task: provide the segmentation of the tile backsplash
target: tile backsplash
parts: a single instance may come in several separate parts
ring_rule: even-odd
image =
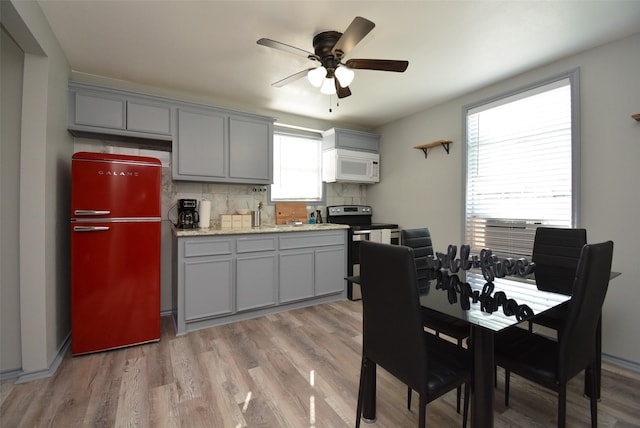
[[[158,158],[162,163],[162,218],[176,224],[177,218],[177,200],[187,198],[211,201],[211,227],[218,227],[220,215],[234,213],[238,209],[247,208],[251,210],[257,209],[258,203],[262,201],[262,224],[275,224],[275,207],[267,203],[267,191],[255,192],[253,188],[264,188],[264,186],[237,184],[211,183],[179,181],[173,181],[171,177],[171,151],[161,150],[146,146],[112,141],[76,138],[74,152],[84,151],[132,155],[147,156]],[[358,204],[366,204],[366,185],[342,183],[327,183],[326,205]],[[309,206],[308,211],[321,209],[324,217],[326,213],[325,206]]]

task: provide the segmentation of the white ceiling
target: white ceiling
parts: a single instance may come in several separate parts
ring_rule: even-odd
[[[85,0],[38,0],[74,71],[212,97],[233,105],[244,105],[366,127],[375,127],[559,58],[640,32],[640,1],[514,1],[297,1]],[[329,96],[323,95],[304,78],[279,89],[270,84],[289,75],[317,64],[304,58],[255,44],[259,38],[266,37],[313,52],[312,37],[320,31],[333,30],[343,32],[357,14],[373,21],[377,26],[345,58],[371,58],[409,60],[409,67],[405,73],[358,70],[351,86],[352,96],[341,100],[337,108],[334,95],[331,113]]]

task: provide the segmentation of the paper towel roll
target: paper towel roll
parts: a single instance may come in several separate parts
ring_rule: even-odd
[[[206,200],[202,200],[199,204],[199,228],[210,228],[211,205],[211,201]]]

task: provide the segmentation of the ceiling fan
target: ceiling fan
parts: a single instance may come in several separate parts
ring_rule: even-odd
[[[343,63],[344,57],[375,27],[374,23],[364,18],[357,16],[343,33],[332,31],[321,32],[314,36],[313,41],[314,53],[280,42],[265,38],[258,39],[257,44],[281,50],[297,55],[302,55],[313,61],[317,61],[322,65],[300,71],[272,84],[272,86],[281,87],[297,80],[306,75],[312,85],[319,87],[322,93],[329,94],[337,94],[338,98],[344,98],[352,95],[349,86],[354,76],[353,69],[361,69],[400,72],[404,72],[408,66],[408,61],[373,59],[350,59]]]

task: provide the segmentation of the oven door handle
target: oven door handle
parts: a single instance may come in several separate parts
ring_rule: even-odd
[[[353,242],[357,242],[369,240],[370,230],[356,230],[358,231],[353,231],[352,240]]]
[[[354,230],[353,233],[355,235],[367,235],[371,233],[371,230]]]

